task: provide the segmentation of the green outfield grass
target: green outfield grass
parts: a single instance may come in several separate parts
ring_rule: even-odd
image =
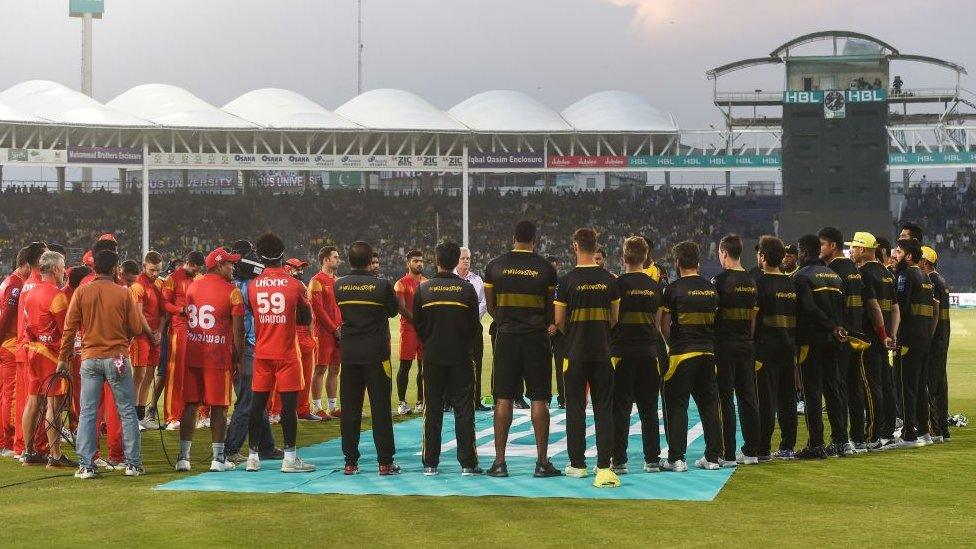
[[[954,430],[951,444],[815,462],[776,463],[739,470],[713,502],[544,500],[512,498],[416,497],[374,497],[156,492],[152,487],[178,477],[165,463],[157,433],[147,433],[143,443],[148,475],[136,479],[110,473],[95,481],[78,481],[66,473],[53,479],[51,470],[23,467],[6,458],[0,463],[0,529],[7,547],[43,546],[184,547],[215,546],[281,547],[334,546],[522,546],[745,546],[884,545],[971,546],[974,542],[976,511],[976,476],[972,475],[976,439],[972,427]],[[950,412],[976,417],[976,311],[953,311],[953,337],[949,360]],[[337,421],[314,425],[300,422],[300,445],[307,445],[338,436]],[[197,434],[194,454],[198,461],[209,460],[209,430]],[[163,435],[172,454],[177,448],[177,435],[168,431]],[[484,386],[490,377],[490,347],[486,347]],[[801,420],[800,442],[806,438]]]

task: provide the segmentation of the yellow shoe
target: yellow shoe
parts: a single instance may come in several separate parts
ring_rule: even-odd
[[[621,481],[617,474],[610,469],[604,469],[596,468],[596,474],[593,486],[599,488],[615,488],[621,486]]]

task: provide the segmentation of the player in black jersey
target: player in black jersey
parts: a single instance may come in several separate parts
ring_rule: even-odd
[[[932,442],[928,430],[928,386],[925,368],[937,316],[932,284],[917,264],[922,258],[921,246],[916,239],[900,239],[891,254],[896,263],[896,292],[900,313],[900,321],[897,339],[900,348],[904,421],[901,446],[909,448],[923,446]]]
[[[938,303],[937,322],[930,349],[928,369],[930,398],[930,433],[934,442],[939,443],[946,441],[949,437],[948,426],[948,394],[946,365],[950,334],[950,303],[949,288],[943,276],[936,270],[938,255],[935,250],[927,246],[922,246],[922,254],[921,269],[929,278],[933,286],[934,298]]]
[[[881,318],[881,312],[870,288],[865,287],[861,274],[854,262],[843,254],[844,239],[840,230],[834,227],[823,227],[818,234],[820,241],[820,257],[843,281],[845,294],[844,323],[845,328],[850,335],[847,346],[841,346],[838,356],[838,367],[847,407],[847,416],[849,423],[849,436],[855,453],[867,452],[865,428],[865,392],[860,365],[860,354],[870,345],[869,336],[865,333],[871,323]],[[834,446],[828,449],[828,453],[836,453],[845,449]],[[866,314],[872,319],[865,323]]]
[[[785,247],[785,254],[780,268],[781,272],[791,277],[798,267],[797,264],[797,250],[795,245],[791,244],[787,244]]]
[[[459,261],[461,250],[456,243],[446,241],[437,245],[435,251],[437,275],[421,283],[414,296],[412,318],[424,350],[424,400],[422,458],[425,476],[437,475],[440,458],[443,418],[445,407],[443,400],[447,399],[454,413],[458,460],[462,468],[462,476],[480,475],[484,472],[478,465],[474,427],[475,338],[481,338],[478,295],[473,285],[453,272]]]
[[[719,260],[724,270],[711,280],[718,294],[719,310],[715,320],[715,355],[720,403],[719,410],[723,434],[722,455],[719,462],[723,467],[734,467],[738,464],[758,464],[759,416],[753,348],[753,337],[755,322],[757,297],[755,280],[741,266],[742,241],[738,235],[731,234],[722,238],[719,244]],[[736,453],[736,404],[744,443],[740,452]]]
[[[857,264],[865,288],[865,324],[870,323],[874,329],[866,332],[870,346],[857,352],[857,363],[864,388],[866,423],[865,427],[866,447],[869,451],[881,450],[893,436],[895,417],[895,397],[891,380],[892,374],[887,351],[895,346],[889,334],[893,334],[893,319],[897,318],[898,306],[894,302],[894,277],[876,258],[877,239],[868,232],[856,232],[851,242],[846,243],[850,248],[852,260]]]
[[[801,265],[792,277],[796,291],[798,306],[797,338],[799,371],[804,390],[805,414],[809,437],[807,446],[795,455],[799,458],[806,459],[827,457],[824,445],[824,433],[821,400],[825,398],[833,445],[847,446],[846,411],[837,365],[837,355],[841,345],[846,345],[847,333],[843,326],[844,300],[844,287],[841,278],[819,259],[820,242],[817,236],[811,234],[802,236],[798,243],[798,258]]]
[[[672,249],[679,278],[665,289],[661,324],[663,335],[670,343],[668,368],[664,376],[664,405],[666,433],[668,444],[668,460],[661,465],[665,469],[679,472],[687,470],[685,455],[687,447],[688,409],[689,396],[693,396],[702,422],[706,447],[704,456],[696,461],[696,467],[711,470],[720,469],[719,460],[721,456],[722,430],[718,409],[718,391],[715,374],[714,339],[714,323],[719,300],[713,285],[699,275],[699,246],[693,242],[684,241]]]
[[[658,416],[658,394],[660,390],[661,365],[657,359],[656,345],[660,316],[661,294],[660,283],[652,279],[643,272],[643,265],[647,252],[646,242],[640,237],[629,237],[624,241],[623,256],[626,272],[617,279],[618,294],[620,298],[619,320],[613,331],[611,347],[611,362],[615,365],[613,403],[615,432],[612,468],[618,474],[627,474],[627,455],[631,410],[636,401],[641,424],[644,462],[643,470],[647,473],[660,471],[660,438]]]
[[[497,325],[494,346],[494,365],[492,375],[492,390],[495,401],[494,424],[496,457],[487,475],[498,477],[508,477],[505,453],[513,411],[513,399],[520,393],[523,378],[526,386],[525,394],[531,401],[531,414],[537,449],[536,477],[551,477],[560,475],[548,459],[549,417],[548,405],[551,399],[552,362],[548,330],[552,322],[552,297],[556,282],[556,271],[547,260],[533,251],[537,229],[531,221],[523,221],[516,224],[513,250],[501,255],[490,262],[485,273],[485,289],[488,312]]]
[[[554,324],[551,324],[547,330],[554,364],[554,375],[556,379],[557,397],[557,405],[559,409],[565,409],[565,397],[564,380],[561,368],[565,354],[563,347],[563,334],[557,330]],[[546,259],[552,266],[554,271],[558,273],[559,259],[555,256],[547,256]]]
[[[596,487],[618,487],[621,479],[611,469],[613,442],[613,423],[612,406],[613,372],[610,360],[610,348],[611,330],[617,322],[620,302],[616,281],[612,274],[598,266],[593,259],[596,248],[596,231],[582,227],[573,234],[573,247],[577,257],[577,266],[559,280],[555,303],[556,324],[565,335],[566,357],[563,366],[566,395],[566,438],[570,462],[566,468],[566,475],[579,478],[588,476],[585,460],[585,443],[586,435],[585,414],[586,388],[588,384],[593,405],[597,448]]]
[[[784,256],[785,248],[781,240],[773,236],[763,236],[760,240],[757,262],[764,271],[757,283],[757,316],[755,324],[756,377],[760,416],[760,433],[757,452],[759,461],[767,461],[773,457],[780,459],[793,459],[797,433],[797,410],[795,404],[795,333],[797,318],[797,303],[795,287],[790,277],[782,273],[780,266]],[[771,440],[777,416],[782,437],[776,454],[771,454]]]

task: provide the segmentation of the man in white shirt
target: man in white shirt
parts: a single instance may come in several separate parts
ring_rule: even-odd
[[[462,247],[459,262],[454,273],[473,285],[477,293],[479,304],[479,319],[483,318],[487,310],[487,305],[483,279],[478,275],[470,271],[471,257],[471,252],[467,247]],[[481,402],[482,378],[483,338],[480,333],[475,339],[474,355],[475,371],[475,380],[474,403],[476,411],[491,411]]]

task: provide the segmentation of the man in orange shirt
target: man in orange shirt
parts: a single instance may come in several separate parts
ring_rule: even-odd
[[[406,402],[406,394],[412,362],[416,357],[418,363],[417,378],[417,402],[415,411],[420,414],[423,410],[423,377],[422,352],[419,338],[413,324],[413,298],[420,284],[428,279],[423,275],[424,261],[422,252],[418,250],[412,250],[407,255],[407,273],[395,283],[394,287],[400,310],[400,321],[401,325],[399,354],[400,364],[397,374],[397,388],[399,400],[399,406],[398,411],[401,415],[409,412],[409,407]]]
[[[162,294],[156,282],[162,267],[162,257],[158,252],[151,250],[145,255],[141,271],[129,287],[130,292],[150,327],[156,335],[158,341],[161,337],[161,328],[165,321],[165,310],[162,304]],[[137,401],[136,409],[141,429],[158,429],[158,424],[146,419],[146,407],[148,402],[150,382],[160,359],[160,346],[151,344],[148,335],[141,335],[134,338],[131,347],[131,352]]]
[[[144,473],[141,456],[141,441],[134,405],[135,397],[128,348],[131,338],[143,333],[149,334],[154,343],[158,343],[127,289],[118,285],[115,279],[119,257],[113,250],[102,250],[94,255],[97,280],[77,288],[68,309],[58,359],[58,372],[70,373],[69,360],[73,352],[75,333],[82,330],[81,404],[77,442],[77,451],[80,464],[75,476],[84,479],[95,478],[98,473],[93,460],[97,447],[97,415],[104,384],[108,383],[114,396],[123,429],[125,469],[126,476],[138,476]]]
[[[40,257],[39,266],[41,280],[26,297],[21,308],[24,316],[28,361],[28,397],[23,417],[24,433],[26,447],[22,460],[25,465],[40,465],[46,463],[49,468],[76,466],[60,450],[60,414],[61,404],[67,393],[67,377],[55,375],[57,367],[57,354],[61,345],[61,335],[68,307],[67,299],[60,289],[64,279],[65,269],[64,258],[59,252],[47,251]],[[34,451],[34,436],[42,401],[46,397],[47,403],[44,421],[49,450],[48,458]]]
[[[316,341],[312,334],[314,322],[314,314],[309,324],[298,324],[296,328],[303,373],[304,387],[299,391],[297,409],[298,419],[309,421],[323,421],[322,417],[314,413],[310,405],[310,392],[316,368],[315,364],[317,357]],[[303,270],[309,264],[296,258],[291,258],[284,263],[285,270],[304,286],[303,277]]]
[[[241,257],[221,247],[212,250],[205,260],[207,274],[192,283],[187,290],[186,299],[187,325],[186,370],[183,389],[184,410],[180,430],[180,451],[176,467],[177,472],[191,470],[190,455],[198,404],[211,406],[213,457],[209,471],[220,472],[234,470],[235,464],[225,459],[224,444],[226,429],[226,411],[231,401],[232,375],[238,371],[243,352],[244,336],[244,307],[241,292],[231,281],[235,264]]]
[[[22,457],[25,447],[23,424],[23,417],[28,397],[28,361],[25,331],[25,318],[22,312],[17,316],[17,346],[15,354],[17,365],[15,396],[15,417],[14,448],[15,458]],[[26,247],[25,259],[29,265],[30,271],[22,286],[19,298],[22,305],[25,301],[26,296],[33,287],[40,283],[39,263],[41,255],[47,250],[46,244],[39,242],[34,242]],[[47,452],[47,438],[40,433],[34,443],[36,451]],[[22,306],[18,305],[18,311],[22,311]]]
[[[17,344],[16,321],[20,294],[24,281],[30,272],[30,267],[25,258],[26,248],[22,248],[17,255],[14,271],[0,284],[0,457],[13,457],[14,434],[15,426],[14,416],[17,363],[15,355]]]
[[[256,251],[265,268],[262,273],[249,282],[247,292],[250,310],[252,311],[256,336],[253,367],[253,401],[250,414],[249,449],[246,470],[251,472],[260,470],[259,448],[264,411],[271,391],[276,388],[280,393],[282,408],[281,422],[284,441],[284,457],[280,471],[287,473],[303,473],[315,471],[315,466],[301,460],[296,453],[297,425],[297,396],[304,384],[301,362],[298,355],[297,325],[311,323],[311,310],[302,284],[287,273],[283,267],[284,245],[280,238],[271,233],[265,233],[255,243]]]
[[[194,250],[187,255],[185,264],[170,275],[163,284],[161,291],[164,309],[170,316],[170,329],[169,360],[167,368],[167,378],[166,395],[164,405],[167,430],[175,430],[179,428],[184,404],[182,399],[185,370],[185,355],[187,340],[186,292],[190,284],[198,274],[204,262],[203,253]]]
[[[335,275],[339,264],[339,255],[335,246],[327,246],[320,249],[318,256],[321,267],[320,271],[313,276],[308,287],[308,296],[313,312],[315,332],[318,342],[318,350],[315,370],[311,385],[311,395],[314,413],[326,421],[336,414],[336,400],[341,359],[340,355],[339,338],[342,319],[334,294]],[[325,377],[326,393],[328,400],[328,410],[322,407],[321,397],[323,376]]]

